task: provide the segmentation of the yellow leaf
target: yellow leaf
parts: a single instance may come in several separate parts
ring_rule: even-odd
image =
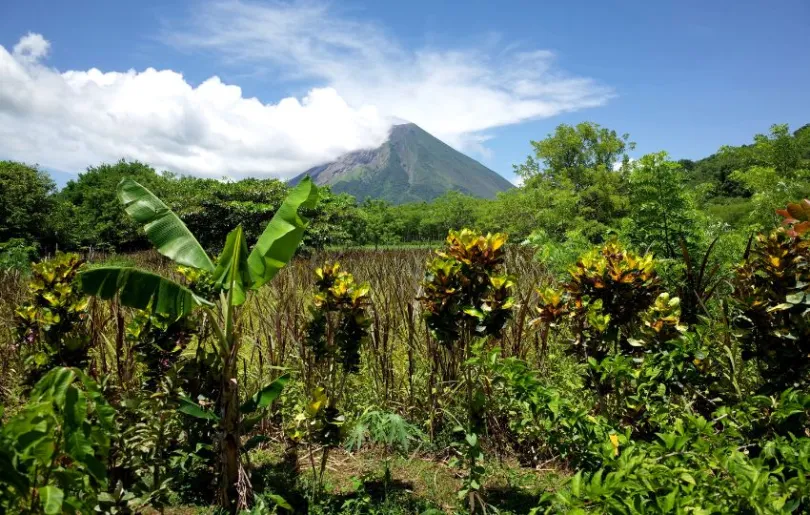
[[[312,398],[310,402],[307,407],[307,413],[311,416],[316,415],[325,405],[327,401],[326,394],[324,388],[319,387],[313,391]]]
[[[614,451],[614,456],[618,456],[619,452],[619,442],[618,438],[616,434],[611,434],[609,436],[612,447],[613,445]]]

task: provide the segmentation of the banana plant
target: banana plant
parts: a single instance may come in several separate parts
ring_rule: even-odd
[[[269,282],[292,257],[301,242],[307,223],[300,210],[314,207],[318,197],[318,189],[307,177],[290,192],[250,251],[240,224],[227,235],[223,251],[215,263],[181,220],[170,208],[146,188],[130,178],[122,180],[118,187],[118,197],[128,214],[143,227],[147,236],[158,252],[179,264],[209,272],[220,291],[219,303],[214,304],[197,295],[188,288],[168,278],[133,267],[107,266],[90,269],[81,274],[82,289],[88,294],[107,300],[117,295],[121,304],[139,309],[180,318],[197,309],[205,310],[209,315],[215,337],[215,343],[220,362],[222,383],[219,415],[221,464],[220,483],[220,504],[232,510],[246,506],[246,495],[237,495],[241,464],[239,455],[241,422],[237,362],[241,344],[239,322],[241,312],[248,295]]]

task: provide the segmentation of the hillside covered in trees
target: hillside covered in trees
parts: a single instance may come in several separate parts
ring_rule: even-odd
[[[509,233],[512,242],[520,242],[530,236],[575,246],[603,241],[608,233],[629,234],[639,242],[655,237],[655,250],[672,256],[679,239],[709,238],[738,229],[742,234],[769,226],[777,219],[774,210],[790,201],[810,195],[810,180],[807,175],[810,161],[810,126],[791,132],[787,126],[775,125],[768,134],[755,135],[752,145],[721,148],[717,153],[699,161],[674,161],[663,152],[630,160],[629,154],[634,146],[629,137],[589,122],[575,126],[561,125],[553,134],[532,144],[534,154],[515,169],[524,185],[499,194],[496,199],[480,199],[452,191],[432,201],[393,205],[377,198],[359,202],[349,195],[330,193],[328,186],[309,215],[313,221],[305,238],[306,247],[377,245],[393,245],[441,241],[450,229],[462,227]],[[59,192],[44,171],[19,163],[0,163],[0,215],[0,241],[6,246],[28,246],[42,251],[88,249],[125,252],[148,247],[146,239],[118,205],[114,190],[120,179],[131,177],[153,190],[173,208],[207,248],[215,251],[229,229],[240,222],[250,236],[257,234],[279,206],[289,187],[276,179],[248,179],[227,182],[161,173],[140,162],[123,162],[91,166]]]

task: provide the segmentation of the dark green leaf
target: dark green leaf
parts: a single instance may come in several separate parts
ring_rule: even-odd
[[[180,406],[177,410],[183,413],[198,418],[215,421],[219,421],[221,418],[212,412],[203,410],[197,403],[186,397],[182,397],[180,400]]]
[[[143,224],[147,236],[153,244],[158,252],[181,264],[212,272],[215,268],[210,258],[199,243],[178,216],[159,199],[147,189],[132,179],[123,179],[118,187],[118,196],[128,214],[139,223]]]
[[[260,444],[270,440],[266,435],[254,435],[242,446],[241,451],[243,453],[247,453],[251,450],[256,447]]]
[[[65,423],[68,428],[76,429],[79,428],[86,418],[87,406],[86,398],[83,392],[74,387],[68,389],[66,399],[64,411]]]
[[[278,507],[284,509],[288,511],[293,511],[292,506],[282,497],[278,495],[274,494],[266,494],[265,497],[269,499],[275,503]]]
[[[278,378],[274,381],[260,390],[244,403],[240,408],[241,413],[251,413],[259,409],[269,406],[280,394],[283,388],[289,380],[289,375],[285,374]]]
[[[259,413],[251,416],[246,416],[241,420],[240,429],[242,433],[247,433],[253,430],[256,425],[264,419],[265,415],[264,413]]]
[[[16,490],[19,496],[29,489],[29,480],[27,476],[16,470],[15,465],[10,454],[6,454],[6,449],[0,451],[0,483],[7,485]]]
[[[109,299],[118,294],[121,304],[139,309],[179,317],[189,314],[197,305],[211,305],[207,301],[195,295],[192,291],[177,283],[153,273],[130,267],[99,267],[80,273],[81,281],[83,291],[88,294],[98,296],[104,299]]]
[[[307,221],[298,213],[301,208],[313,208],[318,198],[318,190],[310,178],[306,177],[291,191],[262,234],[252,250],[248,259],[253,288],[258,288],[272,279],[277,273],[293,256],[303,236]]]
[[[244,237],[242,226],[238,226],[228,234],[225,246],[218,260],[217,267],[213,274],[213,280],[220,289],[228,291],[233,288],[231,300],[232,305],[241,305],[246,300],[246,291],[251,287],[251,278],[247,261],[248,255],[248,249]]]
[[[51,441],[52,432],[47,429],[47,425],[43,423],[41,428],[33,430],[20,434],[18,434],[16,444],[18,448],[21,452],[27,452],[30,448],[41,445],[43,439],[48,438],[49,442]],[[48,455],[43,457],[43,461],[46,461],[51,457]],[[50,446],[52,449],[52,441]]]
[[[65,367],[59,367],[53,369],[43,376],[35,386],[31,394],[31,399],[35,401],[52,402],[61,408],[64,406],[67,390],[76,378],[76,374],[73,369]]]
[[[100,482],[104,481],[106,478],[107,470],[105,465],[91,454],[87,454],[82,458],[81,462],[95,479]]]

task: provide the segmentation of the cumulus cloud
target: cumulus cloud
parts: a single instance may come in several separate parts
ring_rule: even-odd
[[[406,49],[377,24],[357,21],[337,12],[332,5],[317,3],[253,3],[234,0],[210,3],[192,13],[191,23],[178,30],[166,31],[165,40],[179,47],[192,50],[205,49],[234,63],[245,63],[290,79],[319,81],[333,87],[352,105],[367,103],[375,106],[381,113],[411,121],[456,147],[485,154],[488,129],[604,104],[613,95],[611,90],[588,78],[570,76],[555,68],[555,54],[548,50],[528,49],[514,44],[505,46],[498,43],[499,38],[486,37],[478,47],[443,49],[427,47],[414,50]]]
[[[34,33],[30,33],[21,38],[19,42],[14,46],[13,51],[14,57],[23,62],[34,62],[47,55],[50,48],[50,44],[42,35]]]
[[[372,106],[350,106],[332,87],[314,88],[302,99],[286,98],[275,104],[265,104],[255,98],[245,98],[238,86],[228,85],[213,77],[194,87],[175,71],[150,69],[140,72],[65,71],[61,73],[43,65],[41,60],[47,53],[48,43],[41,35],[30,34],[20,40],[11,53],[0,45],[0,157],[22,160],[61,170],[76,171],[101,161],[114,161],[123,157],[141,160],[154,166],[179,172],[219,177],[230,175],[267,175],[287,177],[351,150],[380,144],[388,134],[389,122]]]
[[[196,5],[190,21],[178,30],[168,27],[161,40],[185,51],[210,53],[222,67],[265,71],[269,80],[311,86],[301,98],[268,99],[246,98],[238,85],[225,84],[216,75],[195,86],[175,71],[149,68],[142,71],[58,70],[46,65],[51,45],[41,34],[26,34],[10,51],[0,45],[0,158],[15,159],[73,173],[93,164],[127,157],[177,172],[216,177],[258,175],[286,178],[352,150],[377,146],[385,140],[391,124],[403,120],[413,121],[457,148],[486,157],[488,129],[603,104],[612,93],[589,78],[567,76],[555,67],[555,55],[550,51],[499,45],[495,37],[476,48],[405,48],[377,24],[353,19],[322,3],[253,3],[229,1]]]

